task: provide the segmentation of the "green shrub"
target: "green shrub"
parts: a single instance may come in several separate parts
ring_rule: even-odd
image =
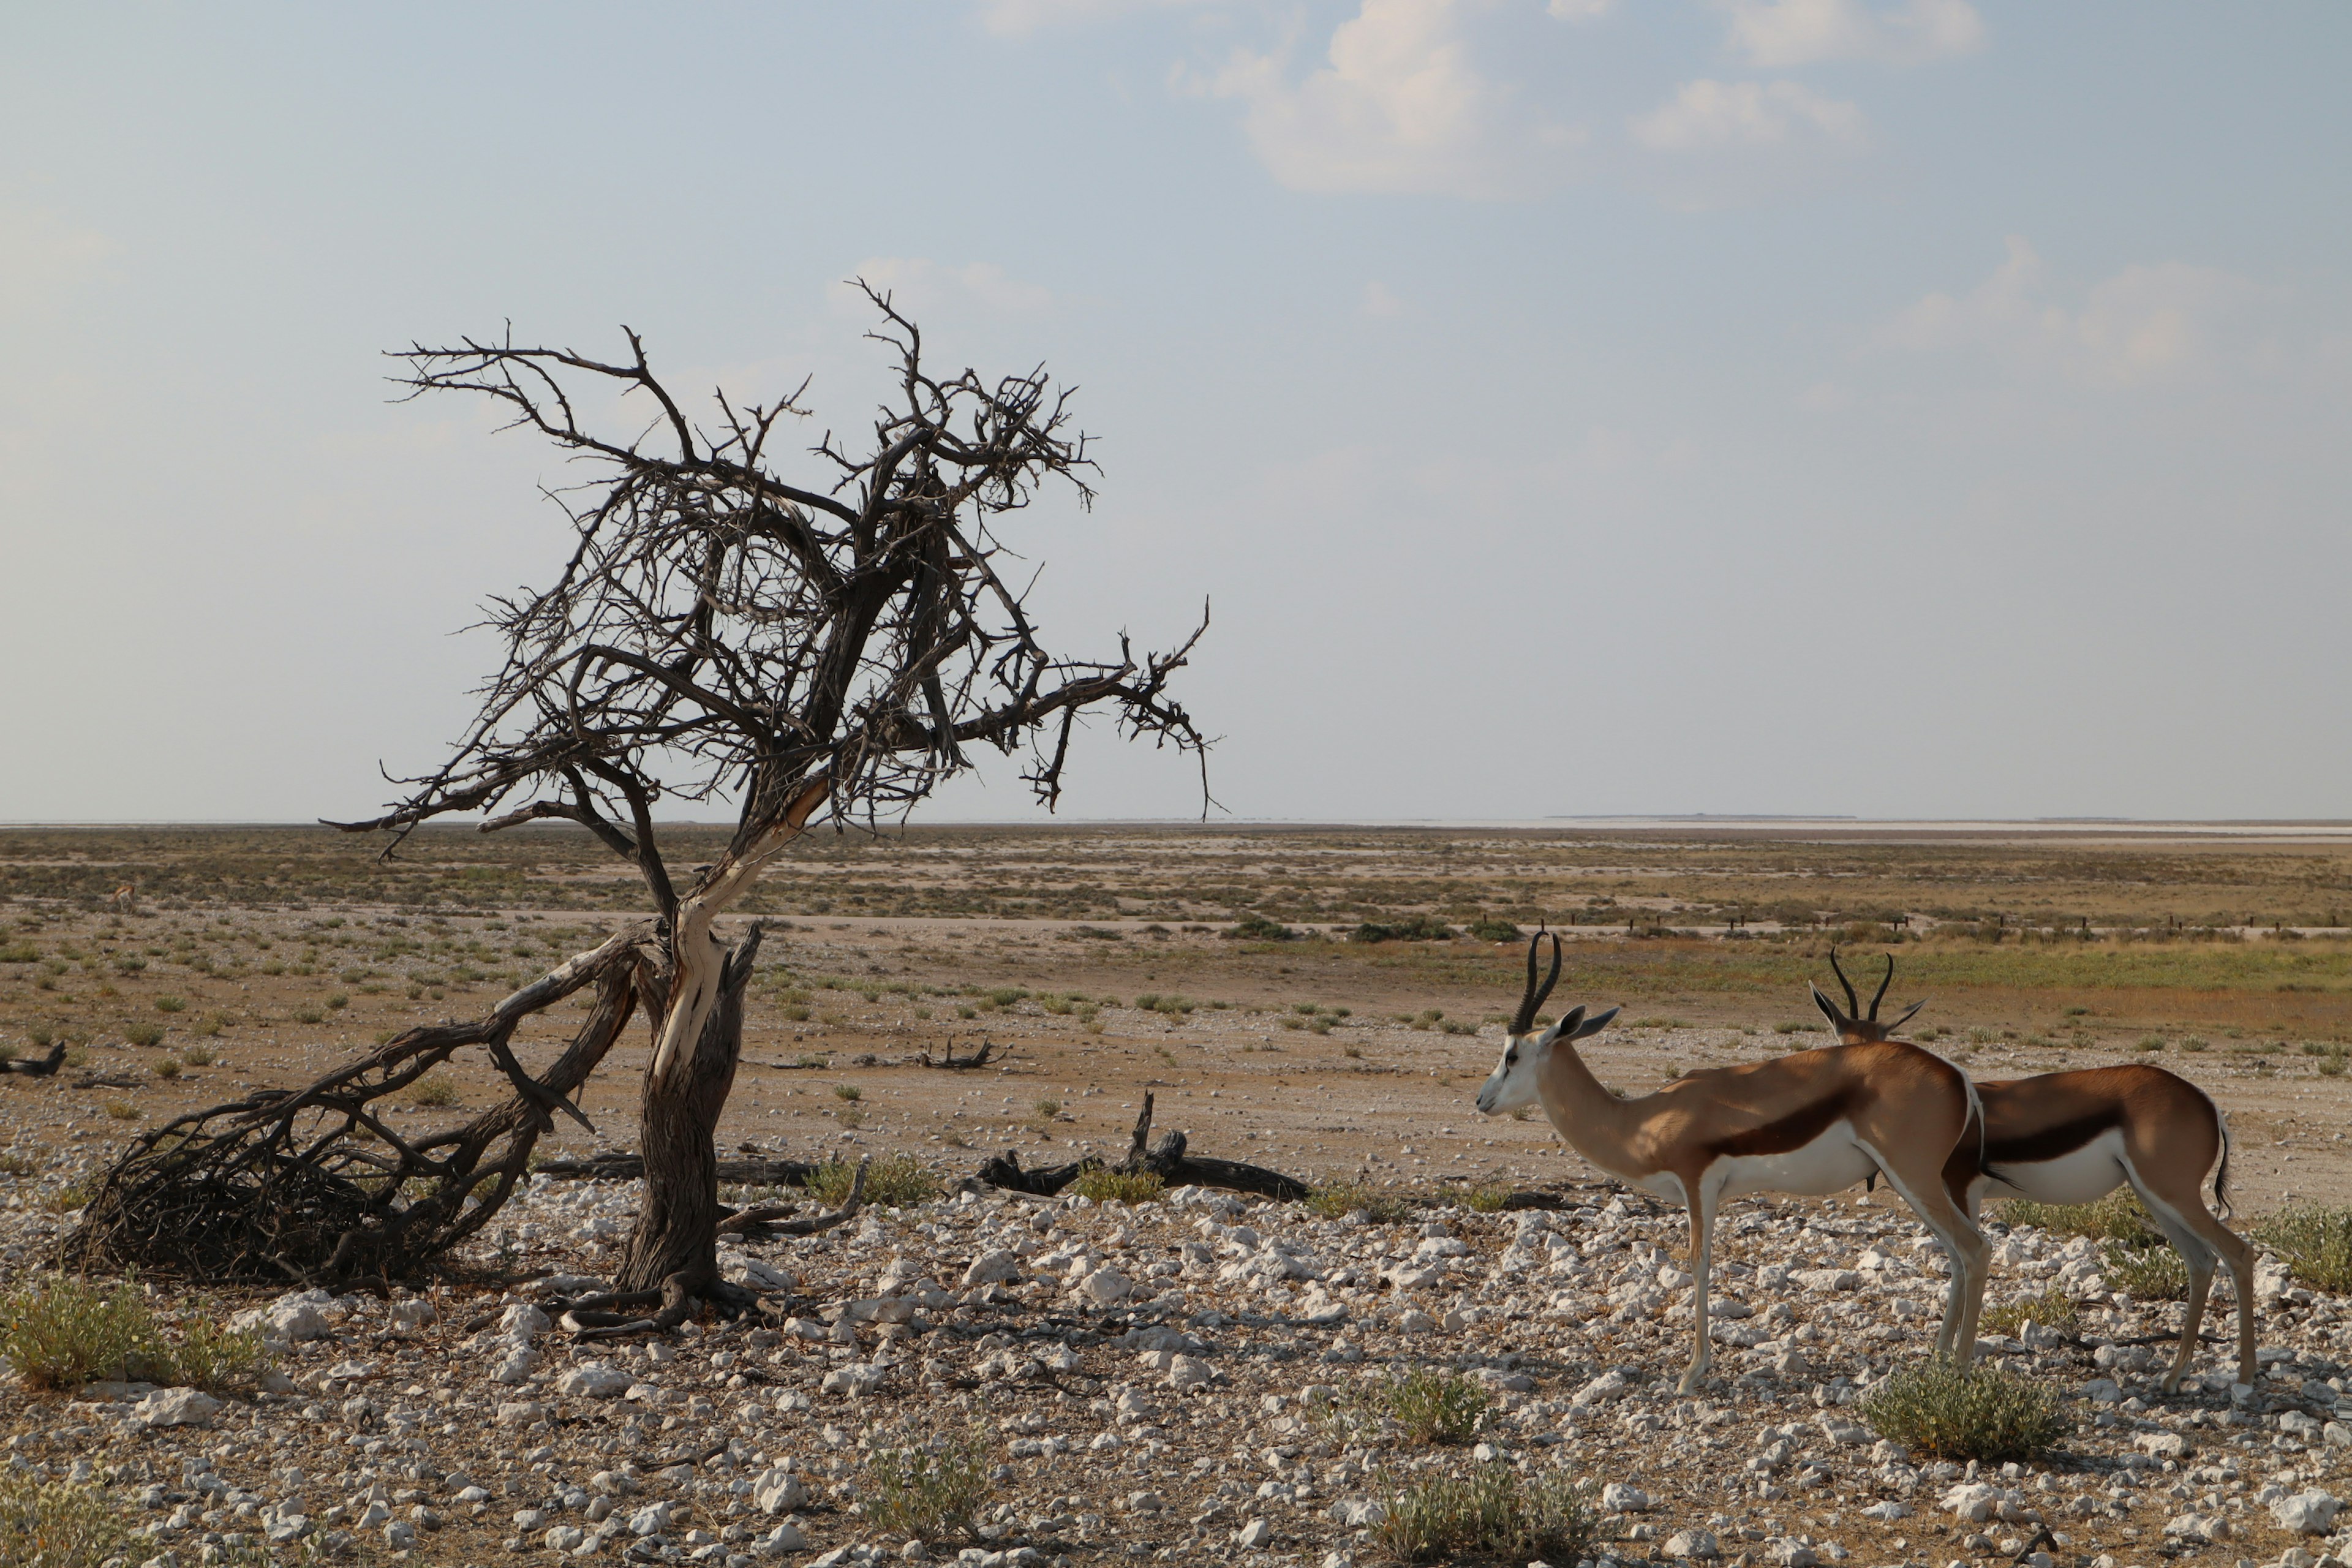
[[[2082,1323],[2078,1305],[2061,1290],[2051,1289],[2032,1296],[2023,1297],[1983,1310],[1979,1323],[1984,1331],[2007,1336],[2015,1334],[2027,1321],[2073,1333]]]
[[[1157,1201],[1164,1192],[1165,1181],[1160,1174],[1148,1172],[1123,1172],[1103,1167],[1094,1167],[1081,1173],[1072,1184],[1072,1191],[1097,1202],[1116,1200],[1133,1205]]]
[[[1408,1563],[1449,1563],[1472,1558],[1571,1563],[1583,1555],[1593,1532],[1594,1518],[1581,1490],[1562,1477],[1524,1481],[1508,1465],[1498,1463],[1480,1467],[1466,1476],[1437,1475],[1401,1484],[1391,1481],[1382,1485],[1387,1514],[1373,1531],[1380,1545],[1398,1561]]]
[[[2122,1243],[2127,1247],[2141,1247],[2163,1244],[2165,1239],[2129,1187],[2121,1187],[2094,1204],[2071,1205],[2042,1204],[2027,1200],[2008,1200],[2001,1205],[1999,1217],[2011,1226],[2030,1226],[2054,1233]]]
[[[2253,1238],[2277,1255],[2295,1279],[2306,1287],[2336,1294],[2352,1294],[2352,1207],[2296,1205],[2263,1219],[2252,1232]]]
[[[1360,1183],[1344,1182],[1316,1187],[1306,1201],[1310,1211],[1324,1217],[1335,1218],[1360,1212],[1378,1223],[1398,1223],[1409,1217],[1415,1206],[1405,1198]]]
[[[1228,930],[1219,934],[1225,940],[1280,942],[1298,940],[1301,933],[1285,925],[1255,912],[1241,916]]]
[[[1473,1441],[1492,1405],[1492,1398],[1478,1383],[1462,1374],[1422,1368],[1387,1384],[1376,1397],[1381,1412],[1397,1421],[1412,1439],[1430,1444],[1460,1445]]]
[[[295,1009],[294,1016],[298,1022],[307,1025],[317,1025],[323,1021],[324,1014],[321,1009],[314,1005],[305,1005]]]
[[[2042,1381],[2007,1373],[1988,1365],[1974,1365],[1964,1371],[1937,1359],[1895,1372],[1865,1396],[1857,1408],[1864,1419],[1883,1436],[1919,1453],[1940,1458],[1987,1462],[2024,1461],[2051,1446],[2067,1429],[2058,1389]]]
[[[1446,1196],[1462,1206],[1478,1213],[1499,1213],[1505,1210],[1513,1189],[1506,1183],[1482,1183],[1447,1189]]]
[[[156,1060],[152,1069],[157,1078],[167,1080],[177,1079],[183,1070],[183,1064],[176,1058],[167,1056]]]
[[[1391,922],[1362,921],[1350,934],[1350,940],[1357,942],[1374,943],[1394,941],[1451,941],[1455,934],[1454,929],[1444,921],[1427,916],[1415,916]]]
[[[872,1162],[868,1166],[861,1203],[877,1206],[907,1207],[934,1200],[941,1189],[938,1177],[911,1154],[897,1154]],[[856,1176],[856,1164],[837,1157],[821,1164],[802,1179],[802,1186],[830,1208],[838,1208],[846,1201]]]
[[[836,1083],[832,1091],[835,1098],[845,1102],[855,1103],[861,1099],[862,1093],[860,1086],[851,1083]]]
[[[140,1019],[124,1026],[123,1034],[127,1042],[134,1047],[148,1047],[158,1044],[164,1037],[164,1030],[160,1025]]]
[[[183,1053],[184,1059],[188,1065],[201,1068],[212,1065],[217,1058],[216,1053],[208,1046],[194,1045],[186,1048]]]
[[[412,1104],[421,1107],[447,1107],[457,1103],[459,1097],[456,1086],[445,1077],[429,1076],[413,1086],[410,1097]]]
[[[1483,917],[1469,923],[1465,930],[1466,934],[1474,940],[1491,942],[1518,942],[1525,940],[1525,933],[1515,922],[1496,918]]]
[[[124,1554],[132,1531],[130,1521],[117,1512],[104,1492],[98,1487],[46,1481],[30,1472],[0,1471],[0,1561],[18,1568],[96,1568]]]
[[[325,1005],[331,1010],[341,1010],[349,1006],[350,999],[349,994],[340,992],[331,994],[325,999]]]
[[[990,1488],[991,1449],[980,1436],[973,1435],[929,1447],[877,1447],[865,1461],[860,1503],[862,1512],[892,1540],[915,1539],[929,1543],[969,1536]]]
[[[2100,1247],[2102,1268],[2109,1284],[2140,1300],[2186,1300],[2189,1279],[2185,1262],[2168,1243],[2160,1242],[2153,1246],[2135,1247],[2120,1242],[2106,1242]]]
[[[249,1380],[262,1366],[263,1352],[257,1334],[223,1328],[221,1315],[201,1307],[181,1320],[175,1342],[134,1281],[123,1280],[108,1291],[84,1281],[59,1276],[30,1281],[0,1300],[0,1351],[30,1387],[70,1388],[93,1380],[142,1381],[216,1389]]]
[[[184,999],[174,995],[163,995],[154,999],[153,1005],[156,1010],[168,1014],[177,1014],[184,1011],[187,1005]]]

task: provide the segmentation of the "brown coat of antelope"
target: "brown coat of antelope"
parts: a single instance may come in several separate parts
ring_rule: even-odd
[[[1759,1191],[1825,1195],[1883,1173],[1947,1250],[1954,1267],[1944,1337],[1959,1365],[1969,1360],[1985,1276],[1986,1245],[1977,1226],[1942,1183],[1945,1163],[1975,1123],[1969,1079],[1958,1068],[1917,1046],[1892,1041],[1801,1051],[1763,1061],[1690,1072],[1652,1095],[1621,1099],[1596,1079],[1572,1043],[1603,1028],[1618,1009],[1588,1019],[1580,1005],[1537,1035],[1534,1017],[1560,973],[1560,940],[1553,934],[1549,975],[1538,984],[1539,934],[1529,942],[1526,989],[1497,1067],[1478,1093],[1477,1109],[1491,1115],[1538,1104],[1569,1144],[1599,1168],[1644,1191],[1684,1203],[1689,1216],[1696,1342],[1679,1388],[1693,1391],[1712,1363],[1707,1314],[1713,1222],[1722,1199]]]
[[[2163,1388],[2174,1392],[2191,1362],[2217,1259],[2230,1269],[2238,1306],[2238,1381],[2252,1384],[2256,1375],[2252,1248],[2208,1208],[2202,1194],[2206,1176],[2213,1173],[2215,1204],[2226,1214],[2230,1141],[2226,1122],[2210,1097],[2179,1075],[2144,1063],[1976,1082],[1985,1122],[1981,1139],[1970,1136],[1955,1148],[1945,1172],[1945,1188],[1974,1221],[1987,1196],[2066,1205],[2092,1203],[2127,1183],[2189,1268],[2189,1288],[2182,1335]],[[1832,952],[1832,966],[1846,992],[1847,1010],[1842,1012],[1815,988],[1812,995],[1844,1041],[1859,1045],[1880,1039],[1922,1005],[1883,1026],[1875,1016],[1894,972],[1894,958],[1865,1016]]]

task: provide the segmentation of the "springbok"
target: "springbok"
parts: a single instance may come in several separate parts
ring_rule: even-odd
[[[116,912],[127,912],[135,909],[136,887],[134,883],[126,883],[118,887],[110,897],[110,904]]]
[[[2019,1079],[1977,1081],[1984,1120],[1982,1137],[1963,1139],[1945,1170],[1945,1188],[1974,1221],[1988,1196],[2069,1205],[2092,1203],[2127,1183],[2189,1268],[2189,1286],[2185,1320],[2175,1360],[2161,1386],[2175,1392],[2193,1358],[2217,1258],[2231,1272],[2238,1306],[2238,1382],[2256,1380],[2252,1249],[2210,1209],[2202,1197],[2205,1177],[2212,1173],[2215,1205],[2227,1214],[2230,1135],[2221,1110],[2203,1090],[2177,1075],[2150,1064],[2126,1064],[2049,1073]],[[1849,1046],[1880,1041],[1903,1020],[1877,1023],[1877,998],[1864,1016],[1832,952],[1832,963],[1846,993],[1849,1011],[1842,1013],[1815,987],[1814,997]],[[1877,996],[1883,997],[1895,968],[1892,954]]]
[[[1811,1195],[1832,1194],[1882,1173],[1945,1247],[1954,1268],[1942,1345],[1964,1366],[1974,1348],[1988,1251],[1980,1232],[1942,1182],[1947,1161],[1974,1122],[1973,1095],[1966,1074],[1928,1050],[1895,1041],[1799,1051],[1769,1060],[1690,1072],[1651,1095],[1622,1100],[1596,1079],[1572,1044],[1604,1028],[1619,1009],[1589,1018],[1580,1005],[1537,1036],[1535,1016],[1559,978],[1562,959],[1558,935],[1540,931],[1529,943],[1526,988],[1497,1066],[1476,1098],[1481,1113],[1507,1112],[1538,1101],[1558,1132],[1586,1160],[1639,1189],[1684,1203],[1689,1216],[1695,1324],[1694,1351],[1678,1388],[1693,1391],[1712,1364],[1707,1310],[1713,1223],[1723,1199],[1760,1190]],[[1538,949],[1547,934],[1552,942],[1549,973],[1538,985]]]

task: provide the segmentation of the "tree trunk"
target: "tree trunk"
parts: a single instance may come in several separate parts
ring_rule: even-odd
[[[716,1231],[720,1215],[715,1134],[737,1070],[741,1047],[744,996],[762,936],[756,924],[748,937],[727,954],[718,993],[693,1052],[668,1072],[648,1069],[642,1088],[640,1148],[644,1156],[647,1191],[614,1286],[619,1292],[656,1289],[674,1274],[683,1274],[687,1290],[699,1294],[717,1278]],[[672,985],[667,1001],[673,1007],[692,1005],[687,987]]]

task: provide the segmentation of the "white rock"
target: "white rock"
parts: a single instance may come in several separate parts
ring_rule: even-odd
[[[542,1539],[542,1544],[559,1553],[570,1552],[576,1549],[585,1538],[585,1532],[575,1527],[559,1525],[549,1529]]]
[[[394,1332],[412,1333],[438,1322],[438,1312],[429,1300],[420,1298],[394,1302],[387,1312]]]
[[[1265,1519],[1254,1520],[1243,1528],[1234,1538],[1238,1544],[1246,1550],[1255,1550],[1262,1547],[1273,1537],[1272,1526]]]
[[[1438,1321],[1429,1313],[1417,1310],[1409,1310],[1396,1316],[1394,1327],[1401,1332],[1411,1334],[1427,1333],[1436,1330]]]
[[[195,1389],[177,1387],[156,1390],[139,1400],[131,1415],[134,1425],[149,1428],[178,1426],[210,1426],[221,1407],[220,1400]]]
[[[1602,1508],[1612,1512],[1633,1512],[1646,1511],[1654,1506],[1653,1500],[1645,1491],[1627,1484],[1612,1482],[1603,1487],[1601,1499]]]
[[[1214,1370],[1205,1362],[1191,1355],[1174,1354],[1167,1370],[1169,1386],[1181,1393],[1198,1387],[1206,1387],[1214,1381]]]
[[[2302,1534],[2321,1535],[2327,1533],[2343,1503],[2328,1492],[2314,1488],[2273,1502],[2269,1506],[2272,1518],[2281,1528]]]
[[[497,1405],[494,1417],[495,1424],[500,1426],[529,1426],[543,1420],[546,1415],[544,1405],[537,1401],[503,1402]]]
[[[1126,1299],[1132,1290],[1131,1281],[1116,1268],[1106,1266],[1087,1274],[1078,1284],[1078,1291],[1089,1300],[1099,1304],[1108,1305]]]
[[[1861,1273],[1852,1269],[1818,1268],[1794,1270],[1790,1277],[1808,1290],[1823,1292],[1857,1290],[1863,1282]]]
[[[2187,1437],[2180,1434],[2172,1432],[2141,1433],[2134,1440],[2140,1450],[2158,1459],[2183,1459],[2190,1454],[2191,1447]]]
[[[384,1523],[383,1531],[387,1546],[395,1551],[406,1550],[415,1546],[417,1538],[415,1529],[408,1521],[394,1519]]]
[[[1387,1511],[1384,1503],[1377,1500],[1357,1498],[1342,1500],[1333,1504],[1327,1516],[1334,1522],[1349,1528],[1367,1528],[1378,1525],[1387,1518]]]
[[[635,1380],[628,1373],[601,1362],[589,1362],[577,1364],[565,1372],[557,1381],[557,1392],[569,1395],[603,1399],[614,1398],[625,1393]]]
[[[834,1369],[826,1373],[821,1384],[823,1392],[860,1398],[880,1384],[887,1373],[887,1368],[868,1363],[852,1363]]]
[[[516,1344],[499,1362],[490,1373],[492,1381],[500,1384],[512,1385],[526,1383],[539,1363],[538,1354],[525,1345]]]
[[[779,1555],[805,1550],[809,1544],[804,1532],[791,1520],[778,1524],[765,1535],[758,1538],[755,1543],[759,1551],[767,1555]]]
[[[665,1501],[651,1504],[638,1510],[630,1516],[626,1527],[631,1533],[641,1538],[659,1533],[669,1528],[670,1522],[669,1504]]]
[[[772,1469],[766,1472],[754,1482],[753,1501],[762,1512],[772,1514],[793,1512],[805,1504],[807,1495],[805,1487],[797,1476],[789,1472]]]
[[[1003,1249],[992,1249],[983,1252],[974,1258],[962,1276],[962,1285],[967,1288],[987,1285],[1010,1283],[1018,1279],[1020,1273],[1019,1260],[1013,1252]]]
[[[2191,1539],[2203,1542],[2216,1542],[2228,1540],[2231,1532],[2231,1525],[2226,1519],[2206,1516],[2191,1512],[2179,1515],[2168,1520],[2163,1529],[2164,1536],[2175,1539]]]
[[[1710,1561],[1721,1557],[1720,1548],[1716,1535],[1707,1530],[1681,1530],[1669,1536],[1663,1545],[1663,1552],[1666,1557],[1696,1561]]]
[[[1888,1522],[1909,1517],[1913,1510],[1906,1505],[1895,1500],[1885,1500],[1859,1510],[1864,1517]]]
[[[527,1343],[552,1326],[548,1315],[535,1305],[526,1302],[510,1304],[501,1316],[498,1331],[500,1336],[522,1343]]]
[[[265,1342],[273,1344],[299,1343],[322,1338],[331,1332],[331,1325],[322,1304],[331,1299],[322,1290],[286,1295],[268,1305],[235,1314],[229,1321],[231,1329],[257,1331]]]

